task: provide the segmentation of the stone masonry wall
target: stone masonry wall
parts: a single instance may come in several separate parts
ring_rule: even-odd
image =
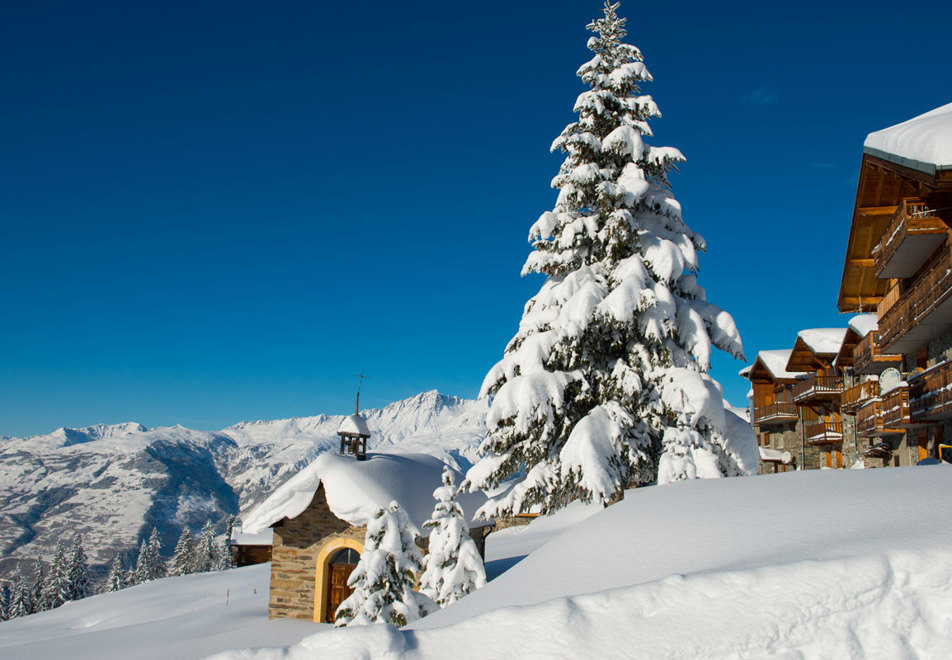
[[[354,527],[334,516],[327,505],[322,484],[307,509],[294,519],[281,522],[274,526],[274,542],[272,553],[269,618],[288,617],[312,621],[314,613],[316,561],[321,548],[334,538],[353,538],[363,542],[365,535],[365,527]]]

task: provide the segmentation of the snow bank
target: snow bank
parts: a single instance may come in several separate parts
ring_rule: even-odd
[[[894,126],[868,134],[864,146],[864,152],[921,170],[933,172],[937,169],[945,169],[952,168],[952,102]]]
[[[952,484],[952,466],[938,466],[876,470],[799,472],[747,478],[690,481],[628,492],[625,500],[587,518],[545,545],[479,591],[401,631],[382,626],[346,629],[312,636],[293,648],[231,654],[224,658],[384,657],[394,658],[511,657],[515,648],[521,657],[867,657],[951,657],[952,640],[952,528],[923,502],[943,502]],[[831,503],[849,502],[849,517]]]
[[[256,534],[285,518],[294,518],[305,510],[323,482],[329,508],[337,517],[355,526],[366,525],[378,509],[386,507],[395,499],[408,516],[414,533],[425,537],[430,532],[421,526],[433,511],[432,492],[441,485],[441,474],[446,463],[432,456],[424,454],[368,453],[365,461],[359,461],[352,457],[328,453],[320,456],[279,488],[246,518],[243,525],[243,532]],[[485,495],[478,493],[461,494],[459,501],[469,521],[473,514],[486,500]],[[454,478],[461,481],[463,476],[454,469]],[[485,525],[485,522],[470,522],[471,526]]]
[[[834,354],[838,353],[846,332],[846,328],[819,328],[813,329],[801,330],[798,335],[815,354]]]

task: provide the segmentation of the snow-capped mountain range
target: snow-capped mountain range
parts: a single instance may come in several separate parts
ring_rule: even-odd
[[[198,431],[179,426],[148,429],[139,424],[97,425],[79,429],[61,428],[49,434],[24,438],[0,437],[0,578],[9,576],[19,561],[24,571],[33,569],[31,559],[51,559],[58,539],[70,540],[77,533],[84,534],[86,551],[97,576],[119,551],[128,563],[153,526],[160,531],[164,552],[170,552],[183,525],[198,528],[209,518],[221,533],[228,514],[246,512],[320,453],[340,448],[336,432],[344,415],[321,415],[270,421],[242,422],[219,431]],[[485,431],[486,401],[467,400],[431,391],[380,408],[362,411],[372,432],[368,449],[426,452],[466,469],[475,457],[476,448]]]

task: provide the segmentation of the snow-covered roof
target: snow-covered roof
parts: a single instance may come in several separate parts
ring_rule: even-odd
[[[846,328],[819,328],[802,330],[798,333],[798,337],[816,354],[834,354],[838,353],[846,332]]]
[[[763,447],[759,447],[760,455],[761,459],[768,461],[778,461],[787,464],[791,463],[793,459],[792,454],[788,451],[784,451]]]
[[[738,375],[745,378],[748,377],[749,374],[753,366],[754,365],[749,365],[741,369],[738,373]]]
[[[365,461],[330,453],[324,453],[280,487],[244,520],[243,531],[255,535],[285,518],[295,518],[307,508],[319,488],[323,484],[328,505],[335,516],[355,526],[364,525],[371,520],[377,510],[396,500],[409,518],[413,533],[426,537],[430,530],[421,527],[434,511],[433,491],[442,485],[443,461],[426,454],[368,453]],[[458,501],[469,519],[487,499],[483,492],[460,494]],[[454,470],[457,484],[462,481],[462,475]],[[479,526],[487,523],[470,521],[470,526]]]
[[[244,532],[241,525],[235,525],[232,529],[230,540],[231,545],[265,545],[269,546],[273,545],[273,530],[269,528],[265,529],[259,533],[253,534]]]
[[[861,314],[853,317],[849,322],[848,327],[861,337],[865,337],[868,333],[878,329],[878,321],[877,314]]]
[[[917,170],[933,174],[938,170],[952,169],[952,102],[891,127],[871,133],[867,137],[864,144],[864,152]]]
[[[370,437],[371,433],[365,419],[359,413],[355,413],[343,419],[338,429],[338,434],[350,434]]]
[[[792,349],[782,349],[780,350],[766,350],[758,352],[756,360],[759,360],[775,379],[795,379],[805,374],[801,372],[786,371],[786,366],[792,353]]]

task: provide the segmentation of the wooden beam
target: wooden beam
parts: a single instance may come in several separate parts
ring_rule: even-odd
[[[897,210],[897,205],[891,206],[880,206],[858,207],[857,212],[858,215],[868,216],[891,215]]]
[[[874,267],[875,260],[870,258],[854,258],[848,260],[848,263],[853,266],[864,268],[870,268]]]
[[[843,297],[842,302],[847,305],[859,305],[861,302],[864,306],[875,306],[882,300],[882,296],[872,296],[870,297],[865,297],[861,298],[855,297]]]

